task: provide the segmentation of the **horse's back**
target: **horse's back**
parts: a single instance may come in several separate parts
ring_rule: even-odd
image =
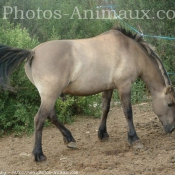
[[[50,87],[55,88],[60,88],[64,93],[68,93],[76,95],[88,95],[97,93],[108,89],[112,89],[116,87],[116,82],[122,78],[123,80],[123,74],[127,73],[126,80],[129,74],[132,70],[126,70],[128,65],[127,64],[130,55],[126,52],[128,48],[125,48],[128,43],[127,39],[119,32],[113,31],[109,31],[93,38],[72,40],[59,40],[49,41],[38,46],[34,48],[35,56],[32,62],[31,66],[26,72],[29,78],[41,92]],[[124,59],[123,54],[126,54]]]

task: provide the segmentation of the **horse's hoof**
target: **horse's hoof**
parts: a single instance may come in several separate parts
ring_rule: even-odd
[[[109,140],[109,136],[105,136],[107,137],[100,138],[98,139],[102,142],[104,142]]]
[[[68,148],[77,149],[77,147],[76,142],[71,142],[67,144],[67,146]]]
[[[35,155],[34,155],[36,163],[37,162],[42,162],[47,160],[47,157],[46,156],[42,154],[42,155],[37,154]]]
[[[100,141],[108,141],[109,139],[109,134],[106,132],[99,131],[98,133],[98,137]]]
[[[133,142],[132,145],[134,148],[138,149],[142,149],[144,146],[140,140],[137,140]]]

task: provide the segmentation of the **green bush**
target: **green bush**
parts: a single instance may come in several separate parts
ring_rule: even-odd
[[[61,121],[65,123],[73,121],[72,116],[77,115],[84,115],[97,117],[97,118],[101,116],[101,95],[99,94],[95,94],[97,95],[94,95],[86,97],[79,97],[67,95],[65,101],[63,101],[59,98],[56,103],[56,111],[58,116]]]
[[[22,64],[16,71],[15,71],[11,78],[11,85],[15,87],[16,91],[17,92],[1,91],[0,96],[0,130],[0,134],[4,133],[6,131],[14,131],[18,134],[22,132],[23,131],[31,131],[33,123],[33,117],[37,111],[37,109],[40,103],[40,99],[37,91],[34,87],[29,81],[25,74],[24,69]],[[23,48],[32,48],[39,44],[39,43],[36,38],[31,39],[26,29],[22,29],[21,30],[20,25],[14,26],[15,25],[9,23],[8,21],[0,19],[0,20],[3,24],[0,28],[0,43],[16,47]]]

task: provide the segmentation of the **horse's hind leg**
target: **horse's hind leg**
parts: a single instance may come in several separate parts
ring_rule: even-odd
[[[59,121],[55,112],[55,111],[54,109],[48,118],[48,120],[52,123],[59,129],[63,136],[63,139],[65,143],[67,146],[67,147],[72,148],[77,148],[76,146],[76,142],[71,133],[63,124]]]
[[[41,105],[37,114],[36,115],[34,120],[35,124],[35,141],[34,145],[33,154],[36,162],[37,161],[41,161],[46,160],[46,156],[43,154],[42,147],[42,132],[44,125],[45,120],[48,118],[52,118],[52,122],[57,125],[64,137],[67,142],[69,143],[75,142],[75,141],[70,132],[70,131],[65,128],[55,117],[51,117],[51,116],[55,116],[53,114],[55,102],[57,98],[57,96],[52,93],[50,93],[46,95],[41,94]],[[71,147],[76,146],[72,144],[71,144],[67,146]],[[72,145],[74,146],[71,146]]]
[[[33,154],[36,162],[37,161],[42,161],[46,160],[46,156],[43,154],[42,147],[42,132],[44,125],[44,123],[46,119],[50,114],[52,108],[51,106],[47,106],[47,104],[43,103],[42,103],[39,110],[36,115],[34,119],[35,129],[35,141],[34,145]]]
[[[104,140],[108,138],[109,138],[109,136],[107,132],[106,122],[107,120],[107,116],[110,109],[110,103],[113,91],[114,90],[106,90],[108,91],[104,91],[102,94],[102,106],[103,112],[102,116],[101,121],[98,132],[98,137],[100,140]]]
[[[49,96],[42,96],[41,94],[41,104],[39,110],[36,115],[34,119],[35,129],[35,141],[34,145],[33,154],[36,162],[37,161],[41,161],[46,160],[46,156],[43,154],[42,147],[42,132],[44,125],[44,123],[48,116],[50,116],[50,115],[54,108],[54,103],[55,105],[56,98],[52,98]]]

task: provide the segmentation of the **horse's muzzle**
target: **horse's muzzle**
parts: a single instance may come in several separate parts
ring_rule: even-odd
[[[164,129],[167,134],[169,133],[172,133],[175,129],[175,124],[173,125],[166,125],[165,124]]]

